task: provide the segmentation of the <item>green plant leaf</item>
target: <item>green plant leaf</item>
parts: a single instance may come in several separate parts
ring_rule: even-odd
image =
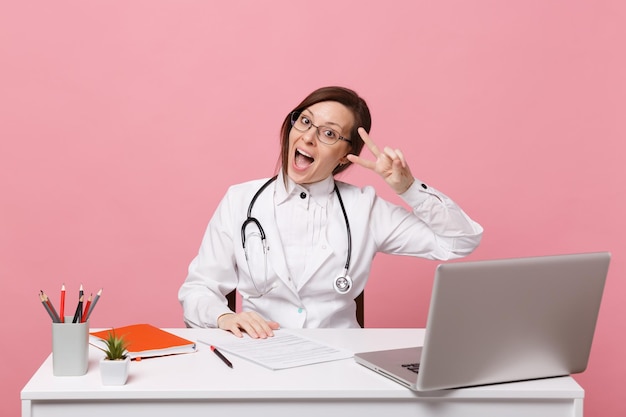
[[[127,348],[129,344],[125,341],[124,336],[117,336],[114,330],[108,332],[108,337],[104,340],[106,347],[104,351],[108,360],[116,360],[125,359],[127,355]]]

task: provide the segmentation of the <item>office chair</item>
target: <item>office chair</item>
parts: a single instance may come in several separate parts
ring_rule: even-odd
[[[364,326],[364,291],[357,296],[355,300],[356,306],[356,315],[357,321],[362,329]],[[232,292],[226,295],[227,300],[228,302],[228,306],[232,311],[236,311],[236,291],[232,291]]]

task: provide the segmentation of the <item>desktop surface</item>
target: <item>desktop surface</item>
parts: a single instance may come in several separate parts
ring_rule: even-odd
[[[555,378],[454,390],[421,393],[412,391],[359,365],[352,359],[341,360],[288,369],[273,371],[235,356],[227,356],[234,365],[231,370],[206,345],[199,343],[196,353],[146,359],[132,362],[127,383],[122,386],[102,386],[98,361],[104,354],[90,346],[88,373],[80,377],[56,377],[52,375],[52,360],[49,356],[21,392],[23,417],[40,416],[104,416],[114,412],[130,415],[164,416],[184,412],[185,416],[205,415],[209,412],[224,412],[231,416],[270,413],[274,416],[316,416],[329,412],[363,416],[393,414],[398,416],[421,415],[443,416],[475,412],[485,416],[506,414],[511,415],[555,415],[582,416],[583,389],[570,377]],[[416,346],[423,342],[424,329],[303,329],[296,332],[324,343],[353,352]],[[165,329],[190,340],[196,340],[202,335],[221,330],[211,329]]]

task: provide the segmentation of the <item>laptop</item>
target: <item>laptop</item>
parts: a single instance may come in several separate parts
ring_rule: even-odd
[[[431,391],[568,375],[583,372],[587,365],[611,254],[605,252],[440,264],[436,270],[423,347],[358,353],[354,357],[357,362],[411,389],[418,391]]]

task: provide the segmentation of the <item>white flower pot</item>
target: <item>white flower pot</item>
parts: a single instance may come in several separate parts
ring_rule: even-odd
[[[100,371],[103,385],[124,385],[127,381],[130,358],[128,357],[123,360],[109,360],[103,357],[100,362]]]

